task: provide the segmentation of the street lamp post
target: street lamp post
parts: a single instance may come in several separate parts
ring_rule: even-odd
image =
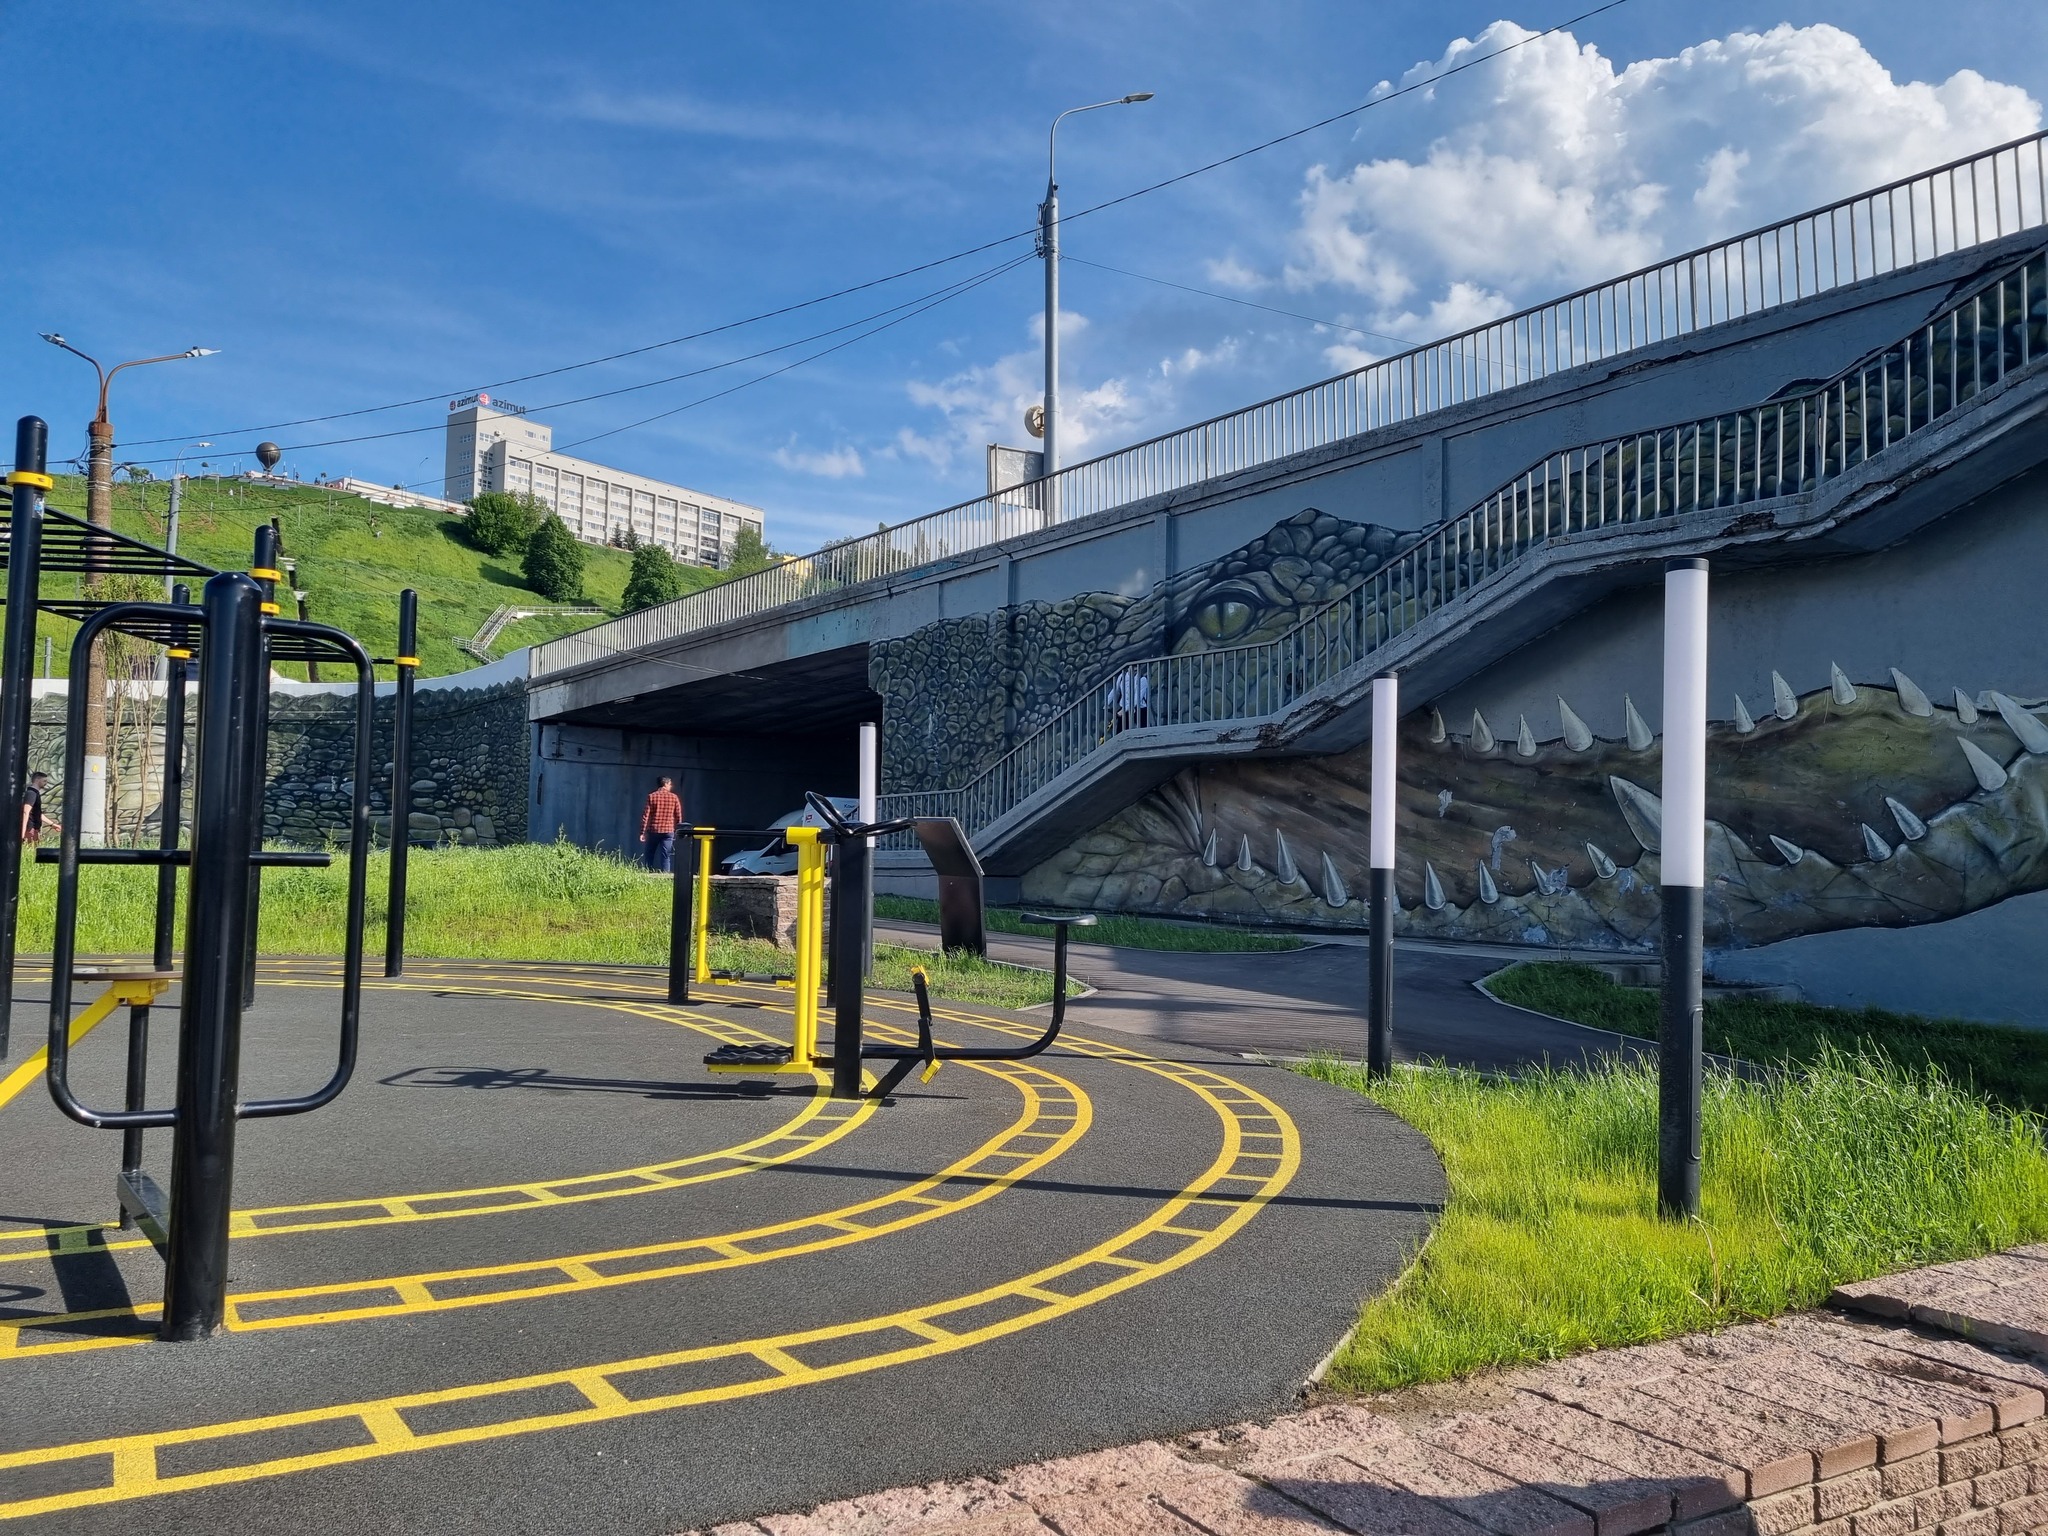
[[[71,681],[85,688],[89,706],[85,711],[84,781],[73,794],[73,786],[66,785],[67,810],[77,816],[82,845],[97,847],[105,843],[107,783],[105,696],[107,687],[103,654],[97,643],[91,650],[86,679]],[[108,368],[70,344],[58,333],[44,333],[42,339],[92,364],[98,376],[98,409],[89,429],[87,520],[93,527],[112,529],[113,430],[108,414],[108,391],[113,376],[126,368],[214,355],[217,349],[193,347],[179,353],[130,360]],[[88,594],[97,595],[99,585],[97,573],[87,570]]]
[[[1056,138],[1058,126],[1065,117],[1110,106],[1139,103],[1153,99],[1153,92],[1140,92],[1071,109],[1056,115],[1049,131],[1047,193],[1040,209],[1039,253],[1045,262],[1043,450],[1043,474],[1049,478],[1059,469],[1058,432],[1058,330],[1059,299],[1058,288],[1059,222],[1056,173]]]

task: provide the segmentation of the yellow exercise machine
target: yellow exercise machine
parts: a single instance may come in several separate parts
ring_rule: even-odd
[[[988,1049],[937,1046],[933,1039],[928,978],[921,967],[912,971],[918,1007],[918,1042],[914,1047],[863,1042],[863,971],[872,931],[872,889],[869,874],[874,839],[914,827],[923,843],[964,844],[964,833],[952,819],[923,818],[868,824],[849,822],[826,797],[813,793],[806,798],[824,826],[791,826],[776,833],[797,855],[794,1021],[791,1044],[725,1045],[704,1056],[705,1067],[720,1074],[807,1073],[830,1067],[835,1098],[885,1098],[921,1062],[928,1082],[945,1060],[1017,1060],[1043,1053],[1057,1038],[1064,1023],[1069,929],[1094,924],[1094,916],[1024,914],[1027,921],[1053,927],[1055,995],[1049,1025],[1039,1037],[1024,1046]],[[670,965],[670,1002],[690,1002],[689,982],[778,979],[716,974],[709,967],[708,942],[713,840],[721,833],[714,827],[690,827],[698,852],[695,880],[678,879]],[[836,1039],[831,1053],[819,1052],[820,995],[826,986],[824,947],[827,853],[831,853],[836,891],[831,975]],[[889,1061],[891,1066],[871,1088],[864,1085],[863,1061]]]

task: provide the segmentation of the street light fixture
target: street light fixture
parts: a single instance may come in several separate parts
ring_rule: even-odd
[[[1058,126],[1065,117],[1113,106],[1141,103],[1153,99],[1154,92],[1145,91],[1070,109],[1056,116],[1049,131],[1047,193],[1040,211],[1039,253],[1045,261],[1043,446],[1043,472],[1048,478],[1059,469],[1058,438],[1058,249],[1059,221],[1056,173],[1056,138]]]
[[[89,427],[87,521],[95,527],[112,530],[113,428],[108,416],[108,391],[114,375],[127,368],[215,355],[218,349],[195,346],[178,353],[128,360],[109,368],[71,344],[59,333],[42,333],[42,339],[92,364],[98,377],[97,412]],[[84,749],[84,781],[74,805],[82,844],[102,847],[106,839],[107,781],[105,700],[107,691],[104,659],[99,645],[93,646],[84,683],[87,699],[95,704],[86,710]],[[98,595],[98,573],[87,569],[88,594]]]

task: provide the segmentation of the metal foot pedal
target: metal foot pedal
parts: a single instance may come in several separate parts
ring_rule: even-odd
[[[726,1044],[706,1054],[703,1059],[705,1066],[717,1068],[769,1068],[789,1066],[792,1061],[792,1048],[786,1045],[763,1043],[759,1044]]]

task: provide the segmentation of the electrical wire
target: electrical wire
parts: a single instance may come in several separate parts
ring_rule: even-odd
[[[428,403],[452,394],[474,393],[529,382],[637,356],[774,319],[941,267],[1037,235],[1035,226],[998,237],[947,255],[811,298],[680,336],[479,386],[443,390],[392,403],[262,425],[137,440],[123,447],[143,447],[195,437],[225,439],[359,417]],[[1064,224],[1122,205],[1256,155],[1417,92],[1630,3],[1626,0],[1607,0],[1547,28],[1374,97],[1361,104],[1154,183],[1061,216]],[[369,440],[394,433],[340,439],[302,447],[333,446]]]
[[[1426,345],[1393,335],[1284,309],[1216,291],[1201,288],[1070,255],[1062,252],[1061,261],[1090,267],[1165,287],[1254,309],[1373,339],[1391,342],[1405,348],[1416,348]]]
[[[852,330],[893,314],[905,320],[981,286],[1036,257],[1026,254],[1009,259],[979,273],[833,327],[746,354],[657,379],[551,402],[530,409],[537,411],[558,409],[636,392],[717,372]],[[445,421],[426,425],[285,445],[282,451],[291,453],[446,431]],[[174,462],[169,456],[127,461],[147,466]],[[247,450],[217,449],[215,457],[230,457]]]

